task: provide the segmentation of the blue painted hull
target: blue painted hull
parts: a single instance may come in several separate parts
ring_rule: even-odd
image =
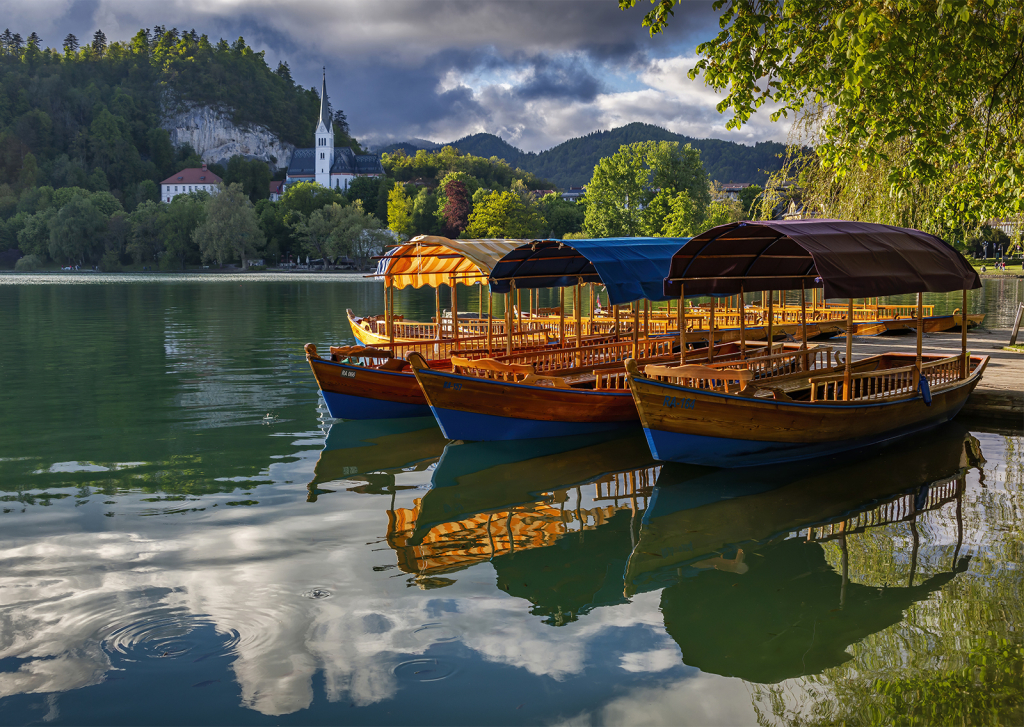
[[[639,426],[637,421],[587,422],[544,421],[475,413],[437,407],[430,407],[445,436],[452,440],[475,441],[503,441],[591,434]]]
[[[710,466],[747,467],[785,463],[839,453],[885,442],[911,434],[934,428],[953,419],[963,406],[962,402],[958,406],[933,417],[902,428],[886,431],[875,436],[849,440],[811,443],[790,443],[748,440],[670,432],[645,428],[644,431],[653,456],[658,460]]]
[[[320,391],[332,417],[338,419],[351,419],[358,420],[421,417],[431,417],[431,410],[429,406],[390,401],[324,391]]]

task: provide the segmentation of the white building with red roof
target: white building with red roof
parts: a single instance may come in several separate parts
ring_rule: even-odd
[[[176,195],[200,191],[205,191],[211,194],[217,194],[217,186],[222,182],[221,178],[207,169],[207,165],[203,164],[202,168],[190,168],[184,169],[160,182],[161,201],[168,204]]]
[[[284,188],[285,184],[284,180],[279,180],[269,182],[269,197],[270,201],[279,201],[284,193]]]

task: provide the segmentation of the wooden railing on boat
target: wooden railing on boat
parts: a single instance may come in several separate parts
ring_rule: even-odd
[[[698,365],[668,366],[650,364],[645,367],[644,372],[647,377],[660,381],[676,383],[688,388],[727,392],[742,390],[753,378],[753,374],[749,369],[719,368],[711,366]]]
[[[829,346],[810,346],[806,349],[782,351],[769,355],[749,356],[745,359],[729,361],[716,361],[711,365],[716,368],[745,368],[753,372],[753,378],[758,380],[817,370],[832,369],[838,362],[833,363],[833,348]]]
[[[809,378],[812,402],[847,401],[862,402],[913,396],[917,394],[921,374],[928,381],[929,387],[940,387],[960,381],[963,358],[958,355],[923,363],[920,372],[916,365],[881,369],[849,374],[850,388],[848,397],[844,391],[845,373],[833,374]]]

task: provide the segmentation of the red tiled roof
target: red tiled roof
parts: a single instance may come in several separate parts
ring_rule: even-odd
[[[284,183],[283,179],[276,181],[271,181],[269,184],[269,190],[271,194],[282,194],[282,186]]]
[[[189,168],[184,169],[162,181],[160,184],[184,184],[188,185],[205,184],[217,184],[222,182],[222,178],[208,170],[200,168]]]

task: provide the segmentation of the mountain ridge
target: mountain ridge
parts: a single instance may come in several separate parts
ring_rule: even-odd
[[[614,129],[594,132],[567,140],[542,152],[525,152],[495,134],[483,133],[472,134],[446,144],[436,144],[430,148],[414,144],[427,140],[416,139],[381,147],[378,153],[393,152],[403,148],[407,154],[414,154],[416,149],[436,150],[444,146],[453,146],[461,152],[487,158],[494,156],[503,159],[511,165],[550,181],[561,188],[580,187],[588,182],[599,159],[615,153],[621,145],[643,141],[676,141],[700,150],[703,163],[711,179],[720,183],[743,182],[764,186],[769,175],[781,168],[785,145],[777,142],[759,142],[752,146],[712,138],[700,139],[672,132],[662,127],[641,122],[634,122]]]

